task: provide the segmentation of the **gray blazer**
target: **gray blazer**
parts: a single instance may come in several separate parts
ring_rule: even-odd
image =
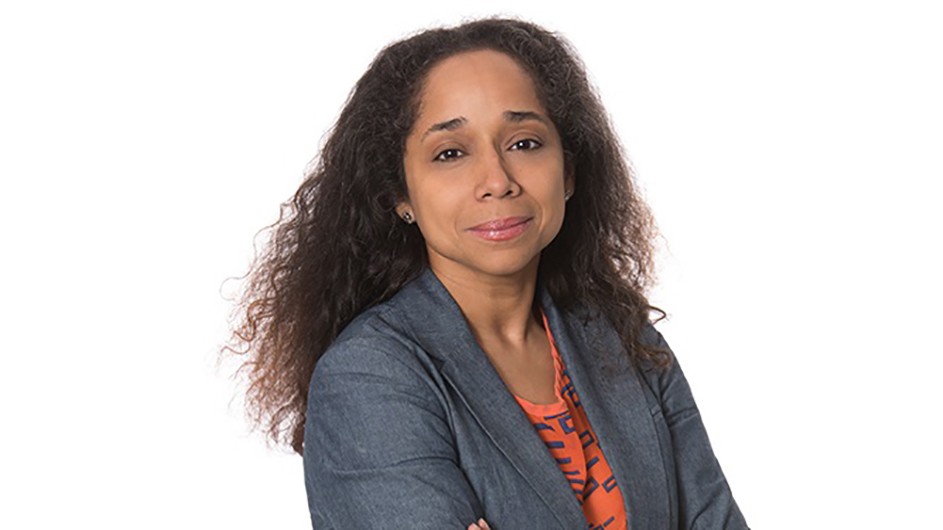
[[[551,529],[587,529],[587,522],[567,480],[535,430],[475,340],[456,302],[429,269],[388,301],[364,312],[347,326],[317,364],[310,384],[304,442],[304,473],[312,524],[316,530],[393,528],[462,530],[482,516],[494,530]],[[627,361],[615,330],[602,319],[585,310],[561,311],[543,288],[537,292],[563,360],[623,496],[630,530],[748,528],[713,453],[687,382],[676,361],[669,372],[639,371]],[[668,347],[660,333],[649,325],[646,340]]]

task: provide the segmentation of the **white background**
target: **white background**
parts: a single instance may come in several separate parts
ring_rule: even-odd
[[[363,4],[344,2],[188,2],[9,2],[0,7],[0,218],[2,285],[0,528],[305,528],[309,525],[300,457],[266,448],[262,436],[247,431],[230,365],[215,368],[215,351],[227,338],[229,278],[246,272],[256,232],[277,218],[279,204],[293,193],[357,78],[382,46],[422,27],[485,14],[517,14],[566,35],[578,48],[620,133],[664,236],[659,285],[651,300],[671,314],[661,326],[687,373],[719,460],[747,521],[755,528],[927,528],[938,523],[941,466],[940,403],[941,192],[943,132],[943,20],[929,2],[625,2],[616,11],[594,2],[474,2],[474,9],[438,2]]]

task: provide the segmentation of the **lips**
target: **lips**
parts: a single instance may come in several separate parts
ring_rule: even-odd
[[[530,217],[510,217],[508,218],[492,220],[473,227],[468,229],[474,231],[495,231],[504,230],[524,223],[530,220]]]
[[[508,217],[510,218],[496,219],[480,224],[468,229],[469,232],[483,239],[494,241],[502,241],[512,239],[516,237],[525,231],[529,227],[532,217]]]

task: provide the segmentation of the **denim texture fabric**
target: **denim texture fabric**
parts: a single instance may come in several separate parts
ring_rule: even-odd
[[[304,476],[313,528],[317,530],[352,530],[382,528],[463,529],[482,516],[494,530],[550,529],[583,530],[588,524],[565,476],[473,336],[457,304],[430,269],[386,302],[364,312],[346,327],[318,363],[310,383],[304,442]],[[561,311],[544,288],[537,291],[557,346],[623,496],[630,529],[739,529],[748,528],[716,459],[687,382],[677,360],[668,372],[634,368],[623,352],[618,335],[605,319],[587,310]],[[660,333],[650,325],[643,339],[668,347]]]

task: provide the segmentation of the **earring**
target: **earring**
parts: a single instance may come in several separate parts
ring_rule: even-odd
[[[411,212],[406,211],[402,214],[402,218],[407,224],[411,224],[415,221],[410,213]]]
[[[565,201],[568,201],[571,197],[572,196],[572,192],[568,190],[566,190],[564,196]]]

